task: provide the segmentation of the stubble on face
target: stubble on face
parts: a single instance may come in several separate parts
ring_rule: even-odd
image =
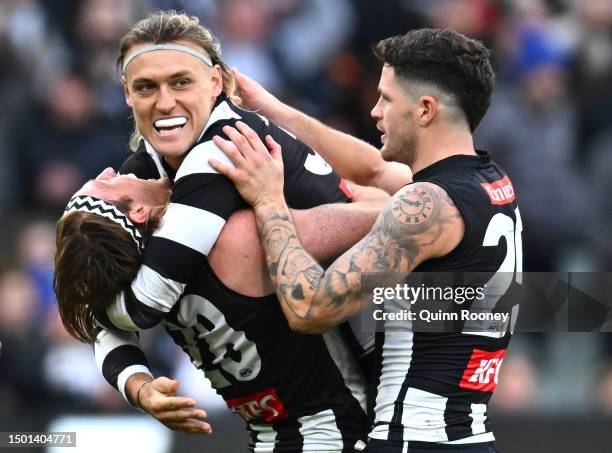
[[[399,162],[411,166],[415,161],[419,143],[416,123],[408,113],[403,120],[402,125],[397,132],[393,133],[387,132],[387,141],[380,152],[384,160]]]

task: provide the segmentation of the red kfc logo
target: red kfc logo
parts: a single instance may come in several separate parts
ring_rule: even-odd
[[[486,392],[494,392],[498,381],[499,372],[506,350],[488,351],[474,349],[459,384],[459,387],[471,390]]]
[[[288,416],[282,402],[278,396],[275,389],[272,387],[256,393],[243,397],[232,399],[227,399],[226,403],[229,409],[242,416],[245,421],[249,422],[258,419],[271,423],[284,418]]]

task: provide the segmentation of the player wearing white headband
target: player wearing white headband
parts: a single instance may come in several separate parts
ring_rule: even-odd
[[[136,128],[131,144],[138,150],[122,165],[121,173],[131,173],[145,179],[168,175],[173,181],[172,194],[159,229],[150,237],[134,280],[127,286],[136,256],[129,255],[125,267],[99,266],[96,260],[83,260],[83,266],[75,268],[61,258],[85,255],[84,248],[104,255],[109,248],[121,263],[128,249],[137,249],[128,235],[121,247],[113,246],[112,235],[104,235],[111,222],[90,213],[66,213],[58,225],[58,254],[55,283],[60,305],[72,302],[60,294],[69,287],[80,300],[96,299],[98,320],[105,325],[133,331],[152,326],[163,319],[176,342],[190,355],[193,363],[204,371],[231,408],[245,419],[252,433],[252,449],[274,448],[278,451],[351,451],[366,430],[358,372],[349,373],[350,383],[344,381],[346,363],[335,363],[328,350],[328,340],[291,335],[277,303],[260,277],[258,286],[245,287],[243,281],[263,275],[255,269],[244,268],[244,251],[213,264],[209,255],[228,217],[245,204],[229,180],[208,166],[208,158],[226,159],[211,139],[215,134],[224,136],[223,127],[243,120],[259,133],[263,140],[269,135],[285,149],[287,201],[292,207],[304,209],[326,203],[348,201],[352,195],[346,183],[310,148],[255,113],[245,111],[232,104],[234,80],[221,59],[218,44],[197,19],[170,12],[155,14],[134,26],[122,41],[118,64],[122,71],[126,100],[133,110]],[[172,394],[176,389],[153,387],[144,357],[131,338],[103,332],[97,336],[96,357],[106,378],[133,402],[146,406],[154,392]],[[84,341],[93,341],[96,337],[90,308],[82,304],[77,317],[62,317],[70,332]],[[133,178],[104,174],[81,195],[121,202],[121,192],[108,188]],[[354,219],[343,222],[320,222],[321,242],[344,240],[356,231]],[[178,418],[171,424],[152,414],[172,428],[194,432],[208,431],[209,427],[196,419],[194,409],[183,406],[185,412],[173,411]],[[147,210],[142,202],[123,206],[138,226],[160,217],[160,210]],[[361,157],[365,167],[385,166],[376,150],[370,147]],[[96,289],[108,294],[116,293],[118,280],[126,290],[110,301],[102,300]],[[107,285],[94,285],[90,279],[96,269],[95,281],[105,281],[98,276],[108,273]],[[342,341],[334,338],[334,348],[343,349]],[[364,214],[371,223],[374,219],[371,212]],[[233,283],[245,289],[231,291]],[[219,278],[220,267],[224,270],[222,282]],[[91,221],[96,225],[86,232]],[[291,375],[299,368],[300,376]]]

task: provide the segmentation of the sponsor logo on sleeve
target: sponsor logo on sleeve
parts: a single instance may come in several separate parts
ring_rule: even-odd
[[[323,176],[332,173],[332,167],[317,153],[313,151],[313,154],[309,153],[304,163],[305,168],[312,173]]]
[[[239,398],[227,399],[226,403],[229,409],[238,414],[246,421],[249,422],[256,420],[261,420],[270,423],[286,418],[288,415],[281,401],[276,392],[275,388],[271,387],[259,392]]]
[[[512,203],[515,199],[515,194],[512,183],[507,175],[500,180],[490,183],[481,183],[481,185],[487,193],[493,205],[503,205]]]
[[[498,381],[498,376],[506,351],[505,349],[494,351],[486,351],[478,349],[474,349],[459,384],[459,387],[482,392],[494,392]]]

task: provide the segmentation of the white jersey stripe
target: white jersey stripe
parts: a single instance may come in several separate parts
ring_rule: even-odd
[[[382,347],[382,368],[380,374],[380,379],[377,391],[375,409],[375,423],[391,423],[394,413],[395,403],[411,364],[413,345],[413,333],[410,326],[404,325],[411,321],[387,321],[385,323],[384,343]],[[386,424],[375,428],[373,432],[382,429],[387,430]],[[386,437],[374,437],[385,440]]]
[[[168,301],[175,301],[179,299],[183,292],[186,285],[161,276],[158,272],[145,265],[141,265],[140,269],[135,280],[131,285],[134,295],[140,303],[165,313],[169,312],[173,305]],[[107,310],[108,315],[118,327],[124,329],[115,322],[117,318],[116,314],[111,315]],[[124,297],[124,292],[119,297]]]
[[[144,365],[132,365],[127,367],[118,375],[117,382],[117,387],[125,400],[131,403],[126,394],[125,389],[125,385],[128,378],[132,375],[136,373],[144,373],[149,375],[153,378],[151,371]]]
[[[487,404],[471,404],[471,416],[473,420],[472,427],[472,431],[474,435],[481,434],[486,432],[485,424],[486,416]]]
[[[272,426],[268,425],[257,425],[251,424],[250,426],[252,430],[257,432],[256,437],[254,448],[254,453],[273,453],[276,441],[277,433]]]
[[[116,328],[126,331],[136,331],[140,330],[138,326],[132,320],[127,311],[125,303],[125,291],[123,291],[116,297],[116,302],[110,305],[106,309],[106,314]]]
[[[343,442],[341,433],[337,426],[335,415],[331,409],[327,409],[314,415],[300,417],[297,419],[301,426],[299,431],[303,438],[303,452],[341,452],[343,448]]]
[[[185,158],[178,170],[175,179],[177,181],[192,174],[213,173],[219,173],[211,167],[208,162],[208,159],[213,158],[234,169],[234,165],[224,152],[219,149],[212,141],[207,141],[194,147]]]
[[[152,159],[161,177],[166,177],[168,176],[162,162],[162,157],[155,150],[147,141],[143,139],[145,147],[147,153]]]
[[[224,120],[228,120],[234,118],[238,120],[242,119],[242,117],[230,107],[226,100],[218,104],[215,108],[214,108],[204,129],[200,137],[201,138],[204,134],[212,125],[218,121]]]
[[[415,388],[409,388],[405,395],[402,417],[402,425],[404,425],[404,440],[410,440],[430,442],[438,442],[448,440],[444,415],[448,398]]]
[[[208,255],[219,235],[225,223],[224,219],[213,213],[200,209],[186,205],[171,202],[165,214],[162,226],[152,236],[165,238],[181,244],[205,255]],[[206,225],[206,230],[202,229],[202,225]]]
[[[343,377],[345,385],[349,388],[354,398],[358,401],[365,413],[366,410],[367,400],[365,380],[354,357],[350,352],[345,342],[337,328],[333,328],[323,333],[322,336],[328,351],[332,359]]]

